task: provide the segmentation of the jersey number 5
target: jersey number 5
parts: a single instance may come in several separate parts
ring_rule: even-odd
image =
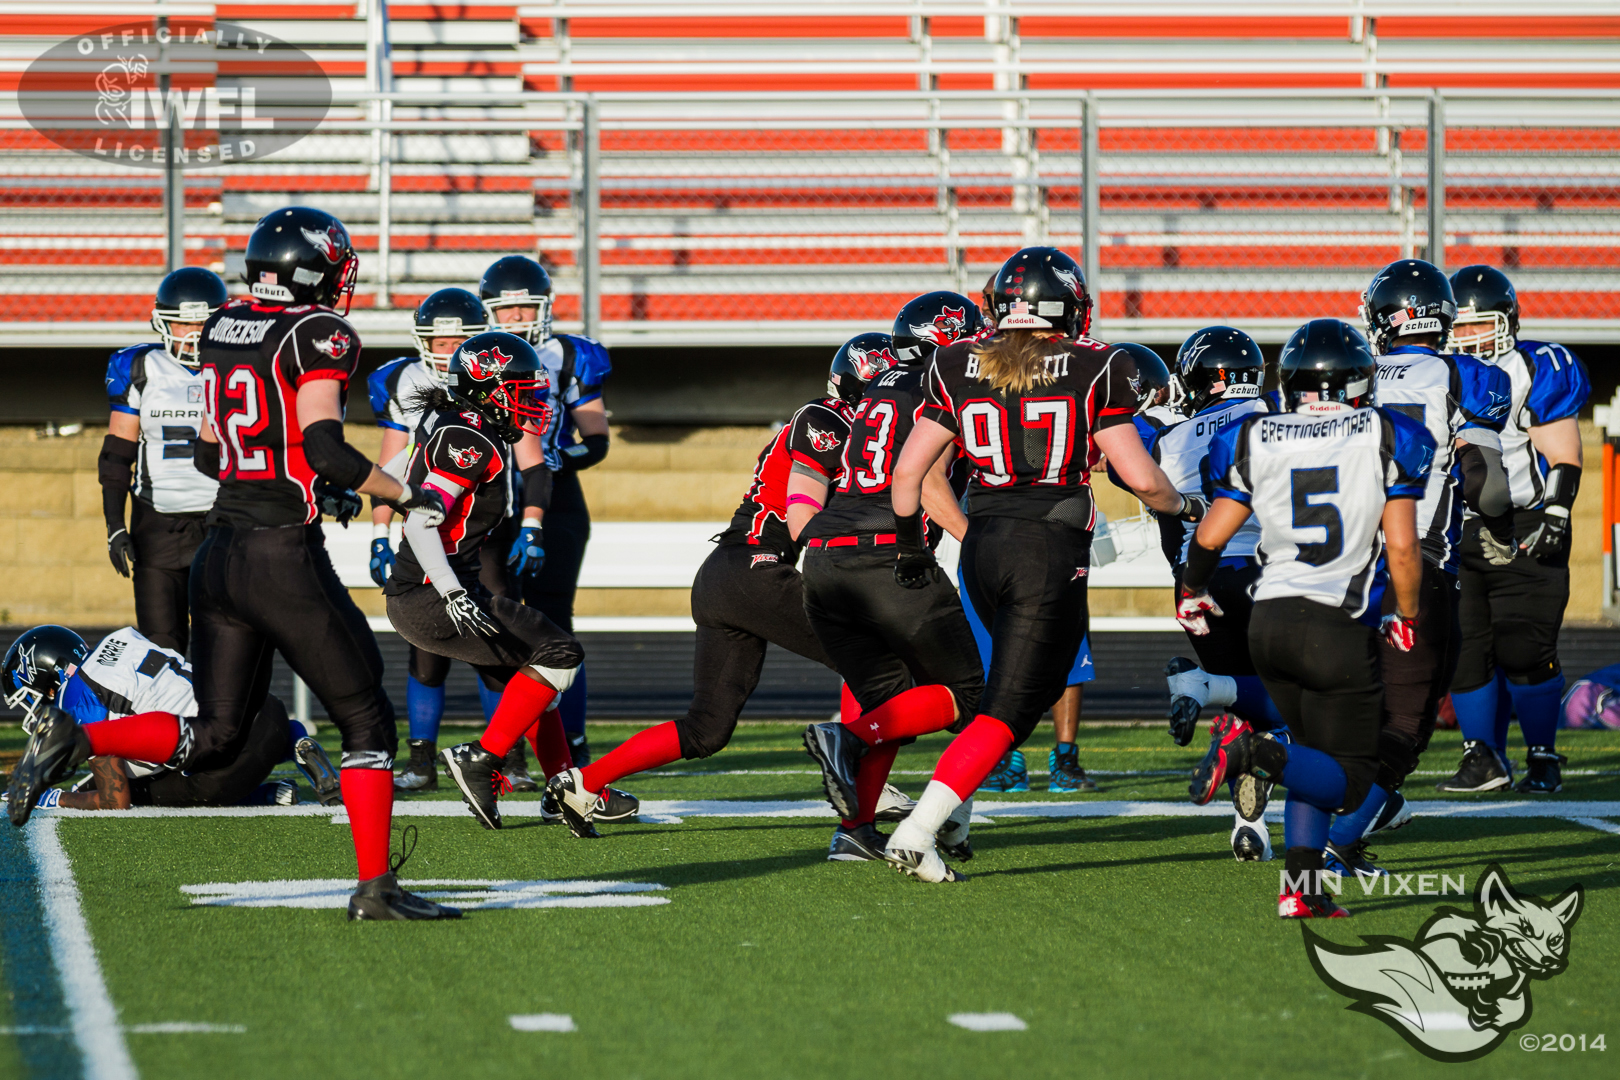
[[[1319,543],[1297,542],[1298,561],[1319,567],[1331,563],[1343,553],[1344,531],[1342,518],[1336,506],[1327,501],[1311,502],[1312,497],[1339,493],[1337,467],[1328,467],[1291,469],[1292,524],[1295,530],[1323,529],[1325,540]]]

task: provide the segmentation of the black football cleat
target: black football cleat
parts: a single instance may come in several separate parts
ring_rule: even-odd
[[[319,803],[324,806],[339,806],[342,801],[340,775],[319,743],[308,737],[297,740],[294,749],[294,762],[299,771],[310,785]]]
[[[1212,723],[1210,747],[1194,773],[1189,789],[1190,800],[1196,805],[1206,805],[1229,776],[1236,776],[1249,771],[1252,754],[1250,742],[1257,737],[1246,721],[1229,714],[1219,714]]]
[[[574,837],[585,839],[601,838],[593,823],[594,812],[600,797],[585,790],[581,772],[577,767],[549,778],[546,789]]]
[[[393,871],[359,883],[348,904],[348,919],[352,921],[388,921],[458,919],[462,917],[461,909],[435,903],[401,888]]]
[[[598,796],[591,815],[591,821],[609,824],[633,822],[637,819],[639,812],[639,799],[628,793],[607,785]]]
[[[487,829],[500,829],[503,824],[496,799],[506,785],[501,771],[502,759],[484,749],[477,741],[445,749],[440,755],[450,775],[476,819]]]
[[[1468,793],[1488,792],[1505,789],[1511,784],[1511,778],[1507,769],[1499,756],[1493,748],[1478,740],[1466,740],[1463,745],[1464,756],[1457,772],[1452,776],[1437,783],[1436,789],[1445,792]]]
[[[1527,768],[1525,777],[1514,788],[1517,792],[1541,794],[1560,792],[1562,788],[1561,767],[1568,759],[1550,746],[1530,746],[1527,751]]]
[[[1400,790],[1395,790],[1389,797],[1364,834],[1364,838],[1383,832],[1393,831],[1407,825],[1413,819],[1413,812],[1410,804]]]
[[[1258,862],[1269,861],[1274,857],[1269,835],[1269,830],[1263,821],[1249,822],[1240,819],[1235,820],[1230,839],[1231,848],[1235,859],[1240,862],[1253,861]]]
[[[69,776],[77,764],[91,756],[88,738],[73,717],[51,705],[41,705],[41,714],[34,723],[24,753],[12,772],[7,791],[8,814],[14,826],[21,827],[26,824],[41,794],[53,784]]]
[[[581,733],[567,735],[570,751],[571,759],[575,768],[583,768],[591,762],[592,756],[586,735],[582,731]]]
[[[872,823],[865,823],[853,829],[847,829],[841,825],[836,828],[830,843],[828,861],[882,861],[885,839]]]
[[[406,792],[432,791],[438,789],[438,752],[435,741],[410,739],[408,743],[409,759],[404,768],[394,778],[395,791]]]
[[[1195,660],[1179,656],[1167,661],[1164,670],[1170,692],[1169,728],[1172,739],[1179,747],[1188,745],[1195,734],[1201,709],[1207,696],[1207,679]]]
[[[842,819],[857,818],[860,810],[855,780],[862,744],[841,722],[823,722],[809,725],[804,732],[803,740],[808,754],[821,768],[824,786],[829,802]]]
[[[1342,845],[1328,842],[1324,857],[1324,869],[1344,877],[1371,879],[1389,876],[1389,871],[1376,865],[1377,856],[1367,850],[1368,842],[1364,837],[1351,843]]]

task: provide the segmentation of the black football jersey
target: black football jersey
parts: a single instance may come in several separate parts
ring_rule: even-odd
[[[981,378],[971,342],[958,342],[937,351],[929,367],[924,415],[952,431],[973,472],[967,487],[968,516],[997,516],[1056,521],[1083,529],[1093,528],[1094,510],[1088,472],[1101,457],[1091,436],[1113,424],[1131,424],[1138,401],[1124,370],[1108,361],[1108,345],[1083,337],[1075,341],[1053,339],[1045,359],[1046,380],[1019,394],[997,391]]]
[[[441,543],[452,568],[464,582],[476,581],[480,567],[479,550],[485,536],[509,515],[511,483],[507,463],[512,450],[504,441],[487,433],[484,421],[476,412],[441,412],[425,413],[418,431],[419,437],[408,468],[408,480],[414,484],[431,483],[436,476],[464,489],[437,530]],[[398,551],[392,577],[401,584],[416,585],[427,580],[407,538]]]
[[[891,494],[894,467],[905,441],[924,409],[927,367],[894,367],[872,379],[854,410],[842,462],[842,474],[825,509],[810,520],[802,539],[894,533],[896,529]]]
[[[207,523],[251,528],[276,527],[317,522],[321,516],[312,490],[316,475],[305,459],[296,403],[298,388],[312,380],[333,379],[341,383],[343,399],[360,354],[361,339],[347,321],[328,308],[315,305],[273,306],[242,298],[230,301],[208,319],[202,332],[199,352],[208,420],[220,445],[219,488]]]
[[[772,551],[791,553],[797,550],[786,525],[787,481],[795,467],[809,470],[824,478],[830,486],[838,483],[842,474],[844,445],[849,436],[850,406],[836,398],[817,399],[802,406],[759,454],[753,480],[728,529],[721,535],[722,542],[760,545]]]

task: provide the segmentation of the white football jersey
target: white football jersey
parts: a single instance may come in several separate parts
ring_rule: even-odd
[[[1248,504],[1261,527],[1260,554],[1264,570],[1253,599],[1300,597],[1361,617],[1367,608],[1382,549],[1380,523],[1387,497],[1421,498],[1434,452],[1433,440],[1422,426],[1395,412],[1318,401],[1289,414],[1254,414],[1218,433],[1209,450],[1216,495]]]
[[[131,626],[110,633],[99,643],[80,666],[76,675],[106,708],[108,720],[148,712],[165,712],[184,717],[196,717],[197,709],[192,682],[192,670],[180,653],[156,645]],[[165,770],[161,764],[129,761],[129,774],[139,779]]]
[[[413,357],[400,357],[381,366],[368,377],[368,389],[372,407],[380,425],[405,432],[410,443],[414,443],[417,431],[423,419],[423,411],[414,402],[420,391],[439,385],[424,361]]]
[[[198,472],[194,465],[195,445],[205,420],[204,381],[200,372],[181,365],[163,348],[138,346],[115,353],[109,365],[106,383],[112,409],[138,416],[140,431],[132,488],[134,495],[160,512],[170,514],[207,512],[214,504],[218,482]]]
[[[1582,362],[1563,345],[1521,339],[1514,350],[1481,362],[1495,366],[1509,377],[1511,384],[1511,407],[1501,434],[1504,467],[1507,473],[1513,505],[1519,508],[1536,508],[1542,505],[1548,465],[1529,440],[1529,428],[1578,415],[1591,391],[1590,380]]]
[[[1156,432],[1149,449],[1176,489],[1184,494],[1206,496],[1210,493],[1207,461],[1211,441],[1223,429],[1250,415],[1268,412],[1270,408],[1258,398],[1241,398],[1212,404],[1190,418],[1185,418]],[[1222,557],[1251,557],[1255,555],[1261,534],[1259,523],[1251,516],[1222,550]],[[1187,526],[1181,550],[1181,562],[1185,563],[1193,529]]]

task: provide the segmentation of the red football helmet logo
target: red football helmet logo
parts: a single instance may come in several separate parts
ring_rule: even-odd
[[[829,431],[822,431],[807,425],[806,431],[810,438],[813,447],[819,452],[829,452],[835,449],[840,445],[841,441],[835,434]]]
[[[489,350],[477,353],[463,352],[459,356],[463,366],[471,377],[479,382],[498,377],[512,360],[511,356],[503,352],[497,345]]]
[[[338,263],[341,253],[347,245],[346,241],[341,231],[335,226],[329,226],[323,231],[318,231],[300,228],[305,239],[320,252],[329,263]]]
[[[484,455],[474,447],[456,448],[451,446],[448,452],[458,468],[469,469],[478,463]]]

